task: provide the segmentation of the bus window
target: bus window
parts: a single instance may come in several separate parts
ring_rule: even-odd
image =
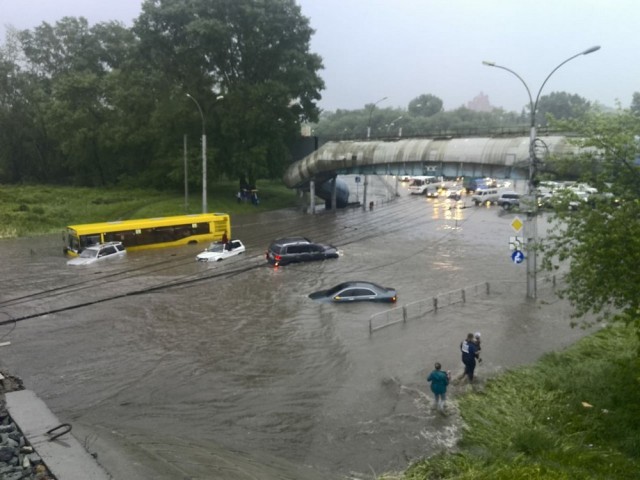
[[[97,235],[90,235],[82,236],[80,239],[81,247],[83,248],[100,243],[100,236],[99,234]]]
[[[196,223],[196,228],[194,232],[196,234],[203,234],[210,233],[210,227],[209,223],[206,222]],[[227,225],[223,223],[225,222],[220,222],[223,224],[226,226]],[[217,224],[218,222],[213,222]]]

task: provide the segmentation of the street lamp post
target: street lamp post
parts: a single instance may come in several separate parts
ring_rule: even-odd
[[[187,93],[186,95],[195,103],[197,107],[201,117],[202,127],[202,171],[202,213],[207,213],[207,170],[206,147],[206,142],[205,121],[204,117],[203,112],[199,104],[194,97]]]
[[[371,123],[372,113],[376,105],[383,101],[389,98],[385,96],[374,103],[373,103],[369,109],[369,113],[367,127],[367,139],[371,138],[370,137],[371,129]]]
[[[207,166],[206,147],[207,145],[206,140],[205,121],[202,109],[201,109],[200,105],[193,96],[188,93],[186,95],[195,103],[198,109],[199,113],[201,117],[202,127],[202,213],[207,213]],[[216,96],[216,100],[224,99],[223,95]]]
[[[376,105],[383,101],[389,98],[385,96],[372,104],[369,109],[369,113],[367,127],[367,139],[371,138],[370,137],[371,129],[371,123],[372,113]],[[363,200],[362,204],[364,209],[366,210],[366,205],[368,185],[368,175],[365,174],[364,177]]]
[[[387,126],[387,134],[388,134],[391,127],[395,126],[396,122],[397,122],[403,119],[403,117],[402,115],[391,121]],[[399,127],[399,132],[398,136],[400,137],[401,135],[402,129],[403,128]]]
[[[524,86],[529,97],[530,119],[529,164],[527,192],[530,199],[530,206],[531,210],[527,213],[527,219],[525,227],[527,251],[526,261],[527,273],[527,297],[535,299],[537,296],[537,239],[537,202],[535,196],[535,191],[536,159],[535,154],[536,126],[535,122],[538,104],[542,90],[551,76],[561,67],[568,62],[582,55],[586,55],[594,52],[600,49],[600,46],[594,46],[568,58],[555,67],[547,76],[540,87],[538,91],[534,102],[531,92],[527,84],[519,74],[509,68],[499,65],[494,62],[483,61],[483,65],[502,69],[516,76]]]

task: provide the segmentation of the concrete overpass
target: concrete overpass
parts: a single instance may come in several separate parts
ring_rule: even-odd
[[[339,175],[431,175],[449,177],[487,177],[517,180],[527,179],[529,174],[529,137],[473,137],[469,138],[435,138],[359,141],[333,141],[324,144],[316,151],[289,166],[283,177],[286,186],[312,192],[311,199],[317,194],[334,205],[340,206],[344,201],[344,191],[334,179]],[[570,144],[566,136],[543,136],[536,139],[536,157],[542,159],[548,155],[563,156],[577,153],[578,148]],[[332,188],[326,188],[329,181]],[[331,191],[328,199],[326,191]],[[366,189],[364,195],[366,201]]]

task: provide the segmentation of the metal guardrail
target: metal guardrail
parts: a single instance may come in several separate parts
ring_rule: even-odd
[[[433,297],[413,302],[374,314],[369,319],[369,334],[396,324],[405,323],[410,319],[424,318],[428,314],[449,306],[461,303],[466,303],[471,297],[488,296],[492,293],[490,282],[483,282],[474,285],[451,291],[439,293]],[[563,283],[554,275],[539,277],[538,291],[545,291],[554,292]],[[517,287],[525,296],[525,285],[511,282],[507,283],[498,282],[498,292],[492,292],[500,295],[507,294],[512,295]]]
[[[442,308],[459,303],[465,303],[468,297],[490,294],[490,285],[487,281],[475,285],[451,291],[438,294],[434,297],[413,302],[382,312],[372,315],[369,320],[369,330],[370,334],[378,330],[400,323],[406,323],[408,319],[424,317],[428,313],[434,312]]]

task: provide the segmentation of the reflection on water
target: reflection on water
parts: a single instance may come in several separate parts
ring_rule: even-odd
[[[1,241],[0,250],[8,268],[2,279],[0,309],[14,317],[56,311],[20,322],[10,334],[11,350],[3,350],[2,364],[25,381],[63,419],[80,424],[83,431],[107,439],[114,430],[150,453],[171,449],[171,468],[156,478],[178,469],[182,474],[210,478],[212,465],[225,465],[219,478],[253,478],[254,466],[264,464],[263,478],[310,478],[309,467],[322,479],[360,471],[362,475],[406,468],[408,462],[452,445],[461,429],[457,415],[435,416],[425,378],[436,360],[455,372],[460,366],[458,344],[467,331],[483,331],[485,360],[477,373],[481,378],[508,366],[532,361],[544,351],[566,345],[583,333],[568,329],[568,312],[559,304],[528,307],[524,302],[524,271],[511,262],[508,244],[511,217],[499,217],[495,208],[446,208],[451,202],[404,196],[396,202],[377,207],[373,212],[360,209],[315,216],[289,211],[234,220],[234,235],[247,245],[247,254],[210,265],[194,262],[202,246],[131,253],[125,261],[87,269],[68,269],[54,237]],[[335,305],[311,301],[306,295],[343,281],[361,279],[398,289],[398,306],[484,281],[514,284],[510,295],[476,299],[369,335],[368,318],[394,305],[366,304]],[[273,269],[265,265],[264,249],[274,237],[299,233],[337,246],[345,253],[340,259]],[[61,310],[82,300],[97,301],[89,307]],[[158,291],[157,285],[175,285]]]

